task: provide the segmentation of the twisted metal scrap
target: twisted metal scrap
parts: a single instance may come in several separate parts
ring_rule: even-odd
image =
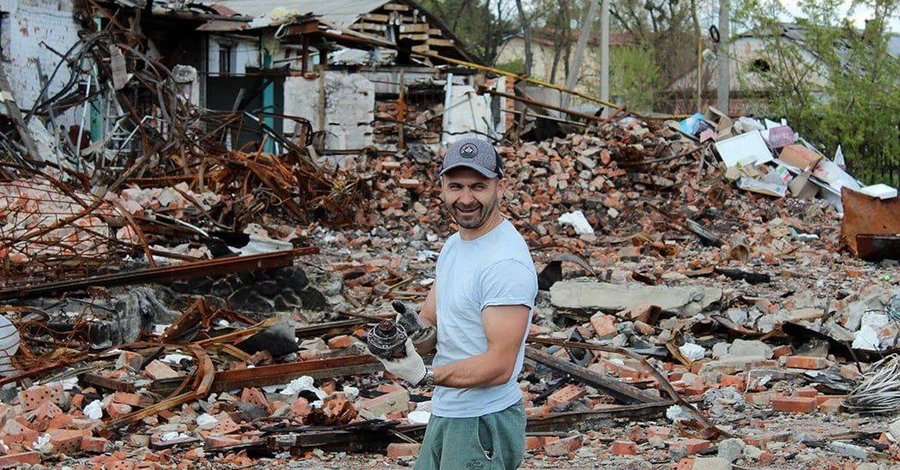
[[[877,414],[895,413],[900,410],[900,355],[895,355],[888,356],[872,365],[868,372],[862,376],[860,384],[853,390],[843,402],[843,406],[850,411]]]

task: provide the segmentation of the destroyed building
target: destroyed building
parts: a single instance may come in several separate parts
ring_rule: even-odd
[[[716,111],[674,119],[653,119],[618,109],[605,116],[566,109],[530,95],[524,79],[485,69],[440,23],[410,1],[161,3],[86,1],[3,2],[3,110],[0,120],[0,299],[0,467],[69,468],[297,468],[322,466],[400,468],[413,461],[430,415],[430,390],[393,381],[366,348],[367,332],[395,314],[392,301],[417,309],[432,284],[440,244],[453,230],[439,196],[439,144],[470,133],[493,139],[511,181],[501,209],[528,242],[540,275],[538,300],[519,383],[528,415],[526,468],[894,468],[900,458],[896,354],[900,349],[897,189],[860,182],[782,122],[724,115]]]

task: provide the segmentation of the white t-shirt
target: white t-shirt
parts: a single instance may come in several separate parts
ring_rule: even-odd
[[[437,262],[436,275],[437,353],[432,364],[443,365],[487,352],[487,342],[483,327],[482,309],[489,306],[520,305],[530,307],[529,320],[533,312],[538,288],[536,271],[525,241],[509,221],[503,220],[496,228],[474,240],[464,241],[457,232],[446,241]],[[503,410],[521,401],[522,396],[517,384],[517,377],[524,361],[524,341],[529,331],[525,331],[510,380],[501,385],[468,389],[461,389],[436,386],[433,397],[433,415],[452,418],[478,417]]]

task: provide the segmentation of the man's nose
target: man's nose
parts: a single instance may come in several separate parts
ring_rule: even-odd
[[[468,188],[464,188],[461,192],[458,202],[464,205],[467,205],[475,201],[472,191]]]

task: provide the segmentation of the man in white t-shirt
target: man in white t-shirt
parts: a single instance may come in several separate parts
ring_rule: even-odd
[[[407,358],[382,362],[389,372],[417,386],[435,385],[432,414],[415,469],[480,470],[517,468],[523,459],[526,418],[517,379],[524,360],[524,346],[538,288],[536,271],[526,243],[511,223],[500,214],[499,202],[509,182],[503,175],[500,157],[490,144],[480,139],[466,138],[453,143],[447,150],[440,173],[442,199],[460,230],[447,240],[438,258],[435,283],[426,298],[420,317],[424,326],[436,326],[438,341],[433,367],[426,367],[411,342],[407,341]]]

